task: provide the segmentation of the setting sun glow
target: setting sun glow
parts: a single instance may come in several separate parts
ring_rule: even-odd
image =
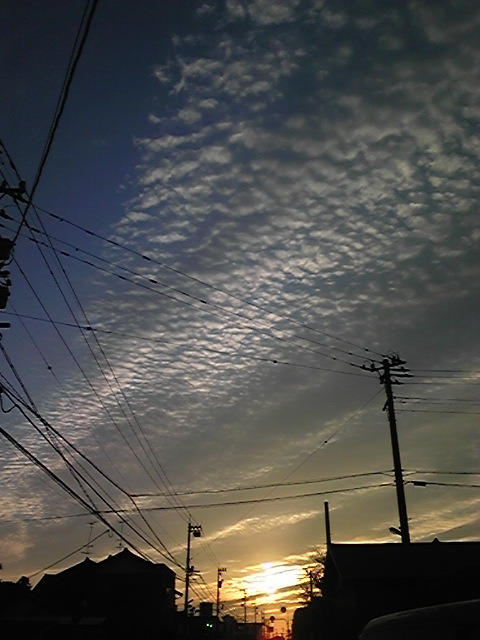
[[[296,585],[300,582],[302,572],[300,567],[296,566],[292,566],[271,564],[264,564],[258,572],[252,574],[245,580],[248,590],[252,593],[272,595],[283,589]]]

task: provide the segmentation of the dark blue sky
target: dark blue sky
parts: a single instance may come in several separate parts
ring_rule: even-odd
[[[99,3],[92,28],[80,62],[42,184],[40,193],[52,208],[67,201],[73,212],[89,221],[93,208],[100,206],[105,213],[105,221],[118,214],[119,201],[112,198],[133,174],[138,158],[133,145],[134,138],[151,131],[146,116],[159,99],[152,74],[153,67],[166,59],[171,51],[171,34],[183,32],[192,21],[192,2],[165,3],[160,12],[157,2],[121,3],[108,1]],[[53,116],[85,5],[81,2],[65,3],[60,0],[50,2],[47,10],[39,11],[38,1],[5,2],[2,9],[2,22],[9,25],[1,46],[5,80],[2,98],[3,138],[26,179],[32,182]]]

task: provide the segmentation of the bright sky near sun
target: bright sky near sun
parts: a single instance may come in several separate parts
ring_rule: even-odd
[[[178,590],[184,589],[188,521],[202,526],[203,536],[192,540],[193,600],[215,600],[218,568],[225,567],[221,595],[226,611],[241,617],[245,589],[249,620],[255,604],[268,612],[297,606],[307,569],[325,546],[324,501],[329,501],[334,542],[389,542],[398,519],[384,390],[377,374],[361,368],[397,352],[412,374],[394,389],[411,537],[413,541],[478,539],[479,293],[479,203],[480,5],[469,0],[387,2],[332,0],[175,0],[99,0],[77,65],[71,51],[94,2],[70,1],[4,0],[0,7],[2,69],[1,180],[32,189],[65,79],[74,71],[65,106],[10,264],[10,297],[0,320],[12,324],[1,337],[0,558],[3,579],[42,575],[82,561],[85,551],[100,559],[124,545],[176,570]],[[13,239],[18,231],[24,205],[3,194],[0,236]]]
[[[264,593],[271,596],[280,590],[293,584],[298,584],[305,580],[305,576],[301,574],[299,568],[294,566],[290,567],[283,565],[276,566],[272,563],[267,563],[261,567],[261,571],[248,576],[245,582],[249,592],[257,593],[261,594]]]

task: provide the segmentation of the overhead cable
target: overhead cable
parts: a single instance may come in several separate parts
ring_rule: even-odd
[[[89,458],[84,454],[72,443],[49,423],[38,413],[19,399],[12,398],[11,394],[3,387],[3,391],[17,407],[24,417],[35,427],[36,426],[26,413],[26,409],[32,413],[59,438],[63,441],[94,469],[99,474],[130,500],[135,510],[140,516],[146,525],[153,534],[158,543],[161,545],[165,552],[156,550],[173,562],[177,562],[174,557],[158,536],[146,519],[142,511],[128,492],[112,479],[103,471]],[[100,499],[108,505],[105,498],[95,489],[89,481],[82,477],[82,481],[87,483]],[[122,509],[114,509],[110,507],[108,513],[123,513]],[[152,543],[147,540],[144,536],[139,534],[137,530],[134,531],[151,545]],[[131,524],[126,522],[122,519],[129,528],[132,528]],[[16,400],[24,405],[25,409],[18,404]],[[91,512],[93,513],[91,506]]]
[[[195,495],[218,494],[230,492],[238,492],[271,488],[275,488],[295,486],[300,486],[355,478],[362,477],[367,477],[377,475],[386,475],[393,472],[391,469],[384,471],[377,471],[342,475],[323,478],[292,482],[284,482],[265,484],[246,486],[241,486],[218,489],[209,489],[178,492],[178,495],[186,496],[187,495]],[[140,494],[134,494],[131,496],[135,498],[158,497],[161,495],[153,493],[142,493]]]
[[[92,0],[90,10],[86,8],[80,25],[77,34],[71,58],[53,119],[45,145],[37,172],[24,209],[20,223],[13,241],[14,244],[22,227],[25,222],[29,207],[31,206],[49,154],[62,116],[64,111],[74,77],[79,62],[90,30],[94,14],[99,0]]]
[[[319,329],[300,322],[292,318],[287,318],[278,313],[267,308],[255,302],[249,301],[233,293],[226,291],[199,278],[186,273],[161,261],[141,253],[125,245],[96,233],[38,206],[37,208],[41,211],[61,222],[71,225],[87,234],[139,257],[146,261],[150,262],[204,286],[243,303],[283,320],[287,320],[300,327],[344,343],[359,349],[367,353],[374,353],[381,358],[383,354],[371,350],[367,348]]]

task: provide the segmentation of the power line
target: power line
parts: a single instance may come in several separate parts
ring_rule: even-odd
[[[99,0],[92,0],[91,7],[87,13],[87,6],[77,33],[74,46],[54,116],[48,135],[39,165],[20,223],[13,241],[15,242],[26,219],[27,212],[31,205],[44,169],[49,154],[64,111],[74,77],[79,62],[90,30],[93,18]],[[13,167],[14,167],[11,158],[9,158]]]
[[[438,380],[449,379],[470,380],[474,376],[478,377],[479,373],[477,370],[469,375],[454,375],[450,374],[446,375],[432,374],[429,375],[415,374],[415,377],[421,379],[427,379],[436,381]]]
[[[117,385],[126,403],[130,410],[139,430],[143,436],[150,451],[164,477],[159,473],[159,477],[161,481],[165,486],[167,493],[171,495],[174,501],[177,501],[177,505],[181,511],[182,506],[175,497],[171,484],[162,466],[148,440],[116,376],[96,335],[95,336],[96,342],[106,362],[113,379]],[[119,401],[110,381],[102,367],[91,346],[82,331],[82,337],[112,393],[140,446],[146,455],[151,465],[155,469],[152,459],[149,454],[134,428],[130,419],[122,405]],[[43,229],[43,233],[49,241],[49,245],[42,244],[52,249],[62,272],[86,321],[88,322],[85,312],[69,278],[58,256],[44,227],[42,222],[39,217],[39,221]],[[61,294],[63,299],[76,323],[79,324],[74,312],[60,286],[38,242],[34,240],[32,228],[26,221],[26,223],[32,235],[31,239],[35,242],[54,281]],[[36,294],[26,275],[19,265],[18,266],[20,271],[27,282],[46,313],[50,317],[40,299]],[[154,483],[158,485],[153,478],[141,460],[137,457],[138,461]],[[74,361],[78,363],[66,343],[63,337],[59,334],[65,346],[74,359]],[[83,370],[81,368],[82,373],[94,392],[96,391]],[[117,428],[127,444],[129,444],[124,435],[117,425]],[[132,448],[130,447],[135,456],[136,455]]]
[[[120,265],[112,265],[151,283],[159,285],[201,303],[211,306],[216,309],[233,315],[248,322],[252,322],[252,318],[249,317],[220,305],[210,302],[199,297],[167,284],[160,282],[154,278],[150,278]],[[59,251],[60,254],[71,258],[82,263],[114,276],[120,279],[163,296],[191,307],[197,310],[204,311],[204,310],[185,300],[180,299],[141,283],[122,276],[112,271],[99,266],[63,251]],[[297,343],[291,343],[289,339],[286,339],[267,330],[256,327],[248,324],[246,328],[268,335],[271,338],[284,342],[292,346],[299,347],[313,353],[354,367],[361,368],[357,365],[341,358],[313,349]],[[316,370],[342,373],[348,375],[362,375],[362,374],[336,370],[327,368],[319,367],[269,358],[262,358],[258,356],[243,356],[240,354],[233,354],[237,357],[243,357],[255,360],[290,366]],[[364,357],[335,347],[312,340],[303,336],[298,336],[294,334],[292,337],[318,345],[327,347],[355,357]],[[45,230],[40,232],[36,229],[30,228],[35,232],[42,233],[49,238],[49,244],[44,243],[34,238],[28,238],[38,245],[42,245],[57,252],[51,243],[50,238]],[[111,264],[111,262],[82,249],[79,249],[73,245],[62,240],[58,241],[94,257],[98,260]],[[205,347],[204,350],[210,351],[216,353],[228,355],[229,353]],[[91,326],[83,327],[78,323],[72,326],[78,326],[87,330],[96,331]],[[224,320],[224,318],[215,313],[210,311],[209,313]],[[243,302],[257,307],[258,305],[245,301],[239,298]],[[153,262],[155,261],[141,254],[137,254]],[[265,307],[259,307],[264,311],[271,314]],[[98,236],[107,242],[114,242],[100,236]],[[92,235],[98,235],[90,231],[83,230]],[[122,335],[118,332],[110,332],[115,334]],[[291,321],[295,323],[294,319],[287,319]],[[284,318],[274,313],[276,315],[284,320]],[[157,263],[163,266],[165,263]],[[221,291],[226,295],[230,295],[225,292]],[[57,218],[54,214],[49,214]],[[125,249],[131,251],[126,246]],[[143,339],[140,335],[138,339]],[[196,277],[192,279],[198,280]],[[184,275],[183,272],[178,272]],[[202,284],[206,284],[201,281]],[[63,324],[68,325],[68,323]]]
[[[177,495],[206,495],[212,493],[222,493],[232,491],[239,491],[259,489],[265,488],[271,486],[279,487],[300,485],[318,482],[322,482],[359,477],[366,475],[384,474],[391,473],[391,469],[363,474],[353,474],[331,478],[294,483],[279,483],[275,485],[262,485],[220,490],[209,490],[193,492],[182,492]],[[53,521],[65,519],[74,519],[88,517],[88,513],[75,513],[71,514],[56,515],[7,519],[2,518],[2,523]],[[480,471],[448,471],[428,470],[420,469],[416,470],[404,469],[405,475],[416,474],[441,475],[480,475]],[[436,483],[427,481],[428,484],[437,484],[441,486],[446,486],[476,488],[476,484],[454,483]],[[155,497],[155,494],[138,494],[131,497]],[[420,481],[407,480],[405,484],[412,484]],[[370,485],[374,487],[381,485]],[[392,486],[390,483],[386,486]]]
[[[51,322],[65,347],[82,374],[87,383],[119,434],[134,456],[137,460],[144,471],[160,491],[160,487],[135,450],[115,420],[112,413],[107,407],[104,400],[99,394],[71,349],[63,336],[59,331],[42,301],[33,288],[25,273],[17,262],[17,267],[31,289],[40,305]],[[141,447],[143,447],[138,435],[129,421],[129,423],[135,436]],[[109,382],[104,371],[100,368],[101,371],[108,384]],[[123,412],[128,422],[128,418],[123,409]],[[118,398],[114,395],[114,396],[118,404]]]
[[[472,373],[478,373],[478,371],[465,370],[445,369],[415,369],[415,371],[422,373],[463,373],[467,374]]]
[[[451,483],[441,482],[428,481],[418,480],[413,480],[409,481],[406,481],[405,484],[411,484],[415,486],[428,486],[432,485],[433,486],[454,487],[475,488],[480,488],[480,484]]]
[[[342,489],[335,489],[309,493],[299,494],[287,496],[278,496],[221,502],[215,503],[193,504],[187,505],[189,509],[211,508],[216,507],[235,506],[249,504],[259,504],[263,503],[312,497],[342,493],[347,493],[356,491],[394,486],[393,482],[381,483],[373,485],[367,485]],[[160,506],[156,507],[142,507],[145,512],[153,511],[167,511],[173,509],[168,506]]]
[[[190,495],[223,494],[222,493],[256,490],[270,488],[275,488],[306,485],[363,477],[378,475],[386,475],[393,472],[391,469],[384,471],[377,471],[343,475],[317,479],[293,482],[285,482],[234,487],[219,489],[209,489],[178,492],[178,494],[183,496]],[[133,494],[132,497],[136,498],[155,497],[159,497],[159,494],[149,493],[144,493],[140,494]]]
[[[39,570],[34,573],[29,575],[29,580],[40,574],[70,558],[78,553],[88,546],[92,544],[102,537],[110,532],[110,529],[107,529],[92,539],[87,543],[81,546],[76,549],[58,560]]]
[[[45,209],[37,207],[39,211],[41,211],[59,221],[70,225],[89,235],[130,253],[145,260],[168,270],[208,288],[256,309],[276,317],[282,320],[286,320],[300,327],[349,345],[359,349],[367,353],[373,353],[381,357],[381,353],[372,350],[314,327],[299,322],[292,318],[287,318],[278,313],[267,308],[255,302],[249,301],[235,294],[228,292],[197,277],[191,275],[154,258],[150,257],[116,241],[112,240],[85,228]],[[329,348],[338,349],[330,346]]]
[[[54,326],[63,326],[78,329],[83,331],[87,331],[122,337],[171,346],[184,346],[181,342],[176,343],[171,340],[165,340],[161,338],[147,337],[132,333],[128,333],[96,327],[91,325],[84,325],[70,322],[54,320],[51,318],[42,318],[30,315],[4,311],[4,314],[17,317],[51,324]],[[281,360],[273,358],[250,355],[204,346],[200,346],[196,345],[194,349],[218,355],[232,357],[236,359],[242,359],[293,367],[334,373],[365,378],[366,374],[349,371],[344,371],[337,369]]]
[[[240,312],[210,301],[166,283],[143,275],[121,266],[113,265],[149,283],[144,284],[115,272],[111,270],[60,250],[60,254],[113,276],[119,279],[156,294],[199,311],[209,314],[224,320],[224,316],[212,311],[194,305],[194,301],[207,306],[237,318],[244,322],[266,322],[261,319],[251,318]],[[263,334],[292,346],[298,347],[315,354],[336,361],[353,366],[360,366],[342,358],[325,353],[304,345],[292,342],[278,334],[285,332],[270,326],[262,328],[251,324],[246,324],[244,328]],[[339,351],[350,356],[364,359],[364,356],[352,353],[293,333],[292,338]],[[154,288],[149,284],[155,284],[186,297],[186,300]],[[38,245],[49,246],[37,240],[33,241]]]
[[[24,329],[40,355],[47,369],[53,376],[56,382],[61,389],[63,396],[67,398],[72,407],[76,409],[74,401],[68,391],[64,386],[47,360],[39,345],[24,322],[22,316],[16,312],[15,308],[11,303],[10,305],[14,311],[15,316],[18,318]],[[106,450],[89,423],[87,423],[87,426],[93,439],[98,447],[102,452],[111,468],[115,469],[124,482],[126,482],[126,480],[121,472],[115,464],[115,463]]]
[[[356,417],[380,394],[381,390],[377,390],[367,401],[336,429],[312,452],[284,476],[282,482],[284,482],[300,469],[305,464],[319,451],[324,447],[342,430]],[[248,509],[247,512],[235,521],[235,525],[237,525],[245,519],[252,512],[262,499],[254,500],[250,502],[254,505]],[[269,496],[270,496],[274,489],[272,487],[265,497],[267,501]]]
[[[86,510],[97,518],[116,533],[123,541],[138,553],[142,558],[149,559],[147,556],[125,537],[122,533],[115,530],[106,519],[101,511],[95,509],[78,494],[58,476],[27,449],[2,427],[0,427],[0,434],[12,445],[31,461],[36,466],[58,485],[75,500],[83,506]],[[119,513],[114,511],[111,512]]]
[[[138,443],[145,454],[153,469],[156,470],[149,453],[146,449],[117,395],[109,378],[106,374],[100,362],[83,332],[81,334],[84,341],[120,409],[133,433]],[[97,345],[104,359],[111,376],[130,411],[133,417],[139,431],[142,435],[151,454],[165,477],[165,473],[142,428],[114,371],[99,341],[97,336],[93,334]],[[77,294],[55,250],[54,255],[82,313],[85,320],[88,324],[88,318]],[[74,320],[78,325],[78,321],[72,307],[69,304],[50,268],[48,268]],[[53,250],[53,246],[40,218],[39,221],[49,242],[50,246]],[[168,493],[169,491],[168,486],[161,474],[158,474]],[[37,246],[47,266],[49,266],[45,256],[39,245]],[[158,485],[144,465],[144,469],[154,483]],[[32,228],[27,223],[29,230]]]
[[[98,473],[131,501],[135,511],[138,513],[155,538],[168,555],[156,548],[156,551],[176,564],[174,556],[169,551],[152,528],[130,494],[114,481],[72,443],[49,423],[36,411],[29,407],[20,399],[13,398],[7,389],[3,386],[2,390],[16,406],[17,408],[32,426],[42,435],[42,433],[26,413],[19,403],[23,404],[26,410],[30,411],[34,415],[50,430],[73,450]],[[96,490],[88,480],[80,476],[82,479],[109,508],[108,513],[122,513],[123,509],[113,509],[103,496]],[[135,529],[135,533],[154,548],[154,545]],[[89,508],[91,513],[99,511],[93,505]],[[132,529],[132,525],[122,518],[120,519]],[[65,460],[58,448],[54,447],[57,453]],[[109,500],[115,501],[107,494]],[[20,449],[24,455],[26,450]]]
[[[249,504],[257,504],[307,498],[312,497],[342,493],[346,493],[394,486],[393,482],[389,482],[338,489],[334,489],[316,492],[291,495],[287,496],[276,496],[219,502],[214,503],[192,504],[186,505],[186,508],[191,509],[213,508],[218,507],[235,506]],[[85,517],[88,514],[82,514],[73,514],[26,518],[21,520],[23,522],[56,520]],[[102,515],[114,514],[128,514],[133,512],[132,508],[116,509],[101,509],[97,511]],[[142,511],[146,512],[165,511],[170,511],[175,508],[171,506],[156,506],[152,507],[142,507]],[[14,522],[18,520],[7,520],[6,522]]]
[[[476,411],[469,411],[447,410],[425,409],[405,409],[399,408],[397,412],[407,413],[405,412],[414,413],[431,413],[444,414],[465,415],[480,415],[480,412]]]
[[[55,134],[58,128],[60,120],[64,110],[75,71],[81,56],[91,24],[98,0],[94,0],[89,12],[85,9],[84,17],[78,31],[74,47],[62,90],[57,105],[56,111],[45,146],[40,164],[25,208],[22,215],[21,221],[14,238],[13,243],[15,242],[20,232],[22,226],[26,221],[27,211],[31,205],[51,148]],[[19,175],[14,163],[3,142],[2,145],[13,169]],[[63,269],[63,273],[69,282],[68,277]],[[28,396],[32,405],[34,401]],[[63,297],[68,307],[69,306],[65,297]],[[73,310],[69,307],[74,318]],[[61,290],[57,281],[55,281],[60,290]],[[44,228],[46,238],[48,236]],[[50,270],[52,277],[54,277],[52,271]],[[80,303],[77,296],[77,302]]]
[[[443,475],[480,475],[480,471],[451,471],[429,470],[408,470],[408,469],[404,471],[407,473],[411,473]]]
[[[69,304],[65,296],[61,290],[59,283],[54,276],[52,269],[50,268],[46,259],[42,251],[41,252],[42,256],[49,269],[50,273],[54,279],[55,283],[62,294],[63,298],[69,309],[73,317],[77,324],[79,324],[76,318],[72,308]],[[79,306],[83,313],[86,320],[88,321],[79,299],[75,292],[67,275],[61,264],[59,258],[58,260],[57,252],[54,251],[54,255],[56,256],[61,269],[63,274],[71,289]],[[92,350],[88,342],[86,341],[87,345],[99,368],[107,383],[111,389],[114,396],[118,403],[116,395],[111,386],[110,382],[106,376],[104,371],[95,355]],[[176,501],[178,510],[184,509],[181,503],[175,495],[172,489],[171,483],[168,484],[171,486],[170,487],[164,482],[162,478],[161,478],[164,483],[168,493],[173,497],[174,501]],[[125,412],[119,402],[119,405],[123,412],[127,421],[132,429],[133,432],[142,448],[151,462],[151,460],[148,455],[148,454],[138,436],[133,428],[133,426]],[[97,337],[95,336],[100,349],[111,371],[113,378],[117,383],[117,386],[122,390],[120,386],[113,370],[109,364],[105,354],[98,341]],[[136,421],[137,421],[138,427],[142,432],[141,426],[138,422],[132,408],[130,406],[127,399],[125,398],[126,401]],[[145,522],[157,539],[161,542],[160,540],[151,527],[149,523],[146,520]],[[20,269],[22,274],[25,278],[33,291],[33,289],[26,276],[24,272]],[[155,453],[150,447],[155,458],[161,469],[160,461],[159,463],[158,459]],[[138,460],[144,469],[150,475],[140,459],[137,457]],[[122,432],[120,431],[121,434],[128,446],[129,443],[125,438]],[[44,234],[49,240],[49,237],[44,228]],[[168,495],[164,492],[162,492],[164,496],[169,500]],[[91,383],[89,384],[94,392],[95,390]],[[166,480],[169,482],[167,477],[163,470]],[[80,484],[81,489],[84,491],[84,487]],[[34,401],[29,397],[32,405]],[[68,465],[67,461],[64,457],[64,462]],[[77,475],[74,475],[75,479],[78,481]],[[85,379],[89,381],[86,375],[84,375]],[[42,304],[42,306],[47,314],[45,307]],[[63,339],[63,341],[68,350],[68,347]],[[37,295],[37,299],[41,304],[41,302]],[[81,336],[85,339],[83,332]],[[27,224],[31,231],[31,226]],[[60,451],[56,451],[61,455]],[[73,355],[70,349],[71,356]],[[133,449],[132,452],[136,455]],[[139,512],[142,517],[143,519],[143,515]],[[39,249],[38,243],[36,243]],[[103,409],[106,409],[105,405]],[[145,439],[146,439],[145,433],[144,435]],[[148,445],[148,440],[146,440]],[[151,476],[149,477],[153,480]],[[50,247],[53,249],[53,246]],[[75,356],[74,359],[76,361]],[[114,424],[116,424],[114,420]]]
[[[419,396],[399,396],[395,395],[394,398],[401,402],[411,402],[417,403],[424,402],[428,404],[442,404],[455,403],[476,404],[480,404],[480,401],[472,399],[466,398],[431,398]]]
[[[400,384],[405,385],[425,385],[431,387],[433,385],[437,386],[441,384],[447,384],[452,382],[452,380],[466,380],[461,384],[464,386],[476,386],[480,385],[480,381],[476,382],[469,382],[472,378],[445,377],[441,377],[443,378],[431,379],[427,382],[427,381],[418,380],[412,381],[404,381]]]

